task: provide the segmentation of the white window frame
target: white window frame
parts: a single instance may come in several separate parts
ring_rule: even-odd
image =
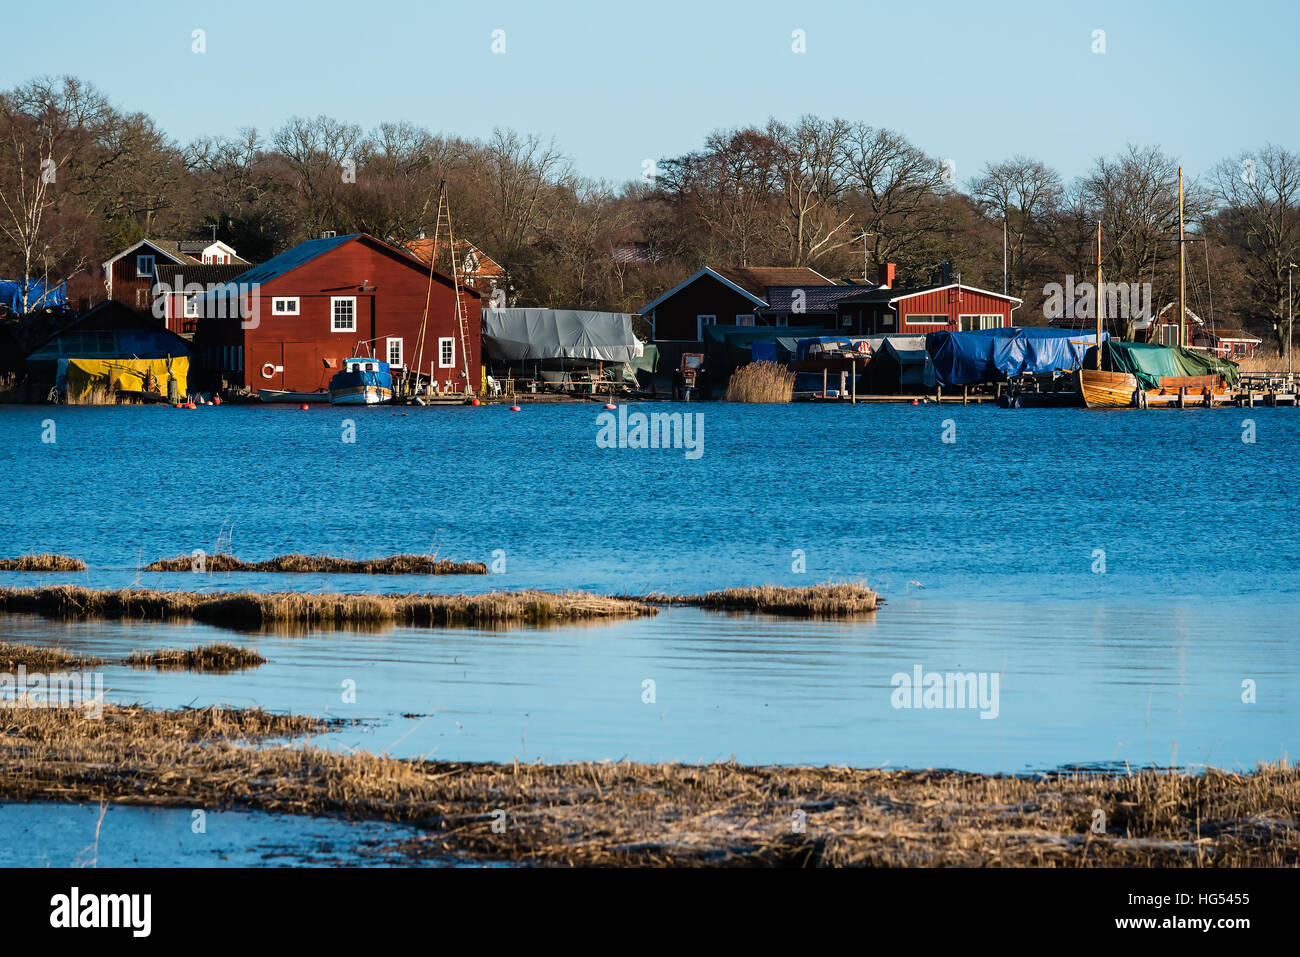
[[[183,312],[184,318],[197,318],[201,317],[201,313],[198,294],[192,294],[184,297]]]
[[[404,340],[400,337],[387,337],[386,342],[385,354],[390,368],[401,368],[404,364]],[[397,346],[397,359],[395,363],[392,357],[392,351],[394,342]]]
[[[936,314],[918,314],[916,315],[907,315],[903,321],[910,325],[947,325],[951,323],[950,317],[946,315]]]
[[[151,278],[155,275],[156,261],[156,257],[152,254],[136,254],[136,272],[137,278]],[[141,267],[147,261],[147,267]]]
[[[357,327],[356,297],[331,297],[330,316],[330,331],[336,333],[355,332]],[[339,303],[349,303],[351,308],[351,326],[341,327],[337,324],[337,308]]]
[[[756,315],[751,313],[752,314],[737,314],[735,318],[737,326],[751,327],[756,325]]]
[[[455,339],[452,337],[439,337],[438,342],[438,368],[455,368]],[[450,349],[450,361],[444,361],[444,351]]]
[[[272,297],[272,316],[296,316],[300,314],[299,297]],[[277,307],[281,303],[291,304],[291,308],[281,310]],[[354,325],[355,323],[355,311],[354,313]]]
[[[716,314],[697,314],[697,335],[694,341],[699,342],[703,342],[703,329],[704,325],[712,325],[716,324]]]
[[[1004,317],[999,314],[960,314],[958,320],[958,331],[977,331],[1002,327]],[[975,324],[968,329],[966,325],[966,320],[976,320]]]

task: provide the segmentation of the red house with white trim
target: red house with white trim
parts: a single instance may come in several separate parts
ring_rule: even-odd
[[[840,321],[837,325],[843,334],[866,335],[918,335],[941,331],[969,331],[1013,326],[1013,311],[1024,302],[1019,298],[953,282],[946,276],[939,284],[918,288],[895,288],[895,264],[881,265],[879,285],[864,292],[839,299],[835,304]]]
[[[482,391],[480,293],[461,285],[459,292],[465,323],[463,337],[456,320],[453,281],[412,256],[364,233],[307,241],[237,276],[226,290],[205,295],[195,337],[195,352],[202,368],[236,387],[307,392],[325,389],[346,358],[370,354],[388,362],[393,372],[418,369],[441,390],[461,393]],[[427,300],[429,310],[421,357],[416,351]]]

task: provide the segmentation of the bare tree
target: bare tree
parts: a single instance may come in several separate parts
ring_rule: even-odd
[[[843,173],[850,128],[847,122],[839,119],[824,120],[805,115],[793,128],[771,119],[764,132],[773,145],[775,184],[785,212],[777,224],[788,239],[790,265],[806,265],[852,242],[848,227],[852,214],[845,214],[842,199],[847,185]]]
[[[0,219],[0,234],[12,248],[23,277],[22,308],[25,313],[30,305],[29,294],[38,271],[48,282],[64,280],[87,264],[86,223],[75,208],[62,209],[62,194],[75,182],[74,157],[83,160],[95,149],[95,138],[113,114],[108,102],[97,90],[72,77],[34,80],[0,96],[0,202],[4,215]]]
[[[1059,174],[1039,161],[1019,155],[1006,161],[986,165],[980,176],[971,183],[971,192],[981,212],[999,227],[1005,224],[1007,241],[1007,271],[1009,287],[1022,299],[1026,297],[1028,282],[1046,258],[1045,234],[1050,216],[1059,211],[1064,192]]]
[[[934,198],[947,192],[949,185],[942,165],[894,131],[872,127],[864,123],[855,123],[849,131],[843,163],[848,185],[853,192],[857,214],[854,230],[871,238],[872,258],[877,264],[905,259],[926,237],[945,226],[942,210]]]
[[[1217,165],[1211,175],[1215,196],[1221,207],[1211,226],[1212,232],[1234,251],[1247,280],[1247,291],[1270,320],[1280,353],[1287,335],[1283,321],[1288,316],[1288,275],[1291,265],[1300,261],[1300,156],[1281,147],[1269,144],[1254,153],[1244,153],[1234,159],[1226,159]]]

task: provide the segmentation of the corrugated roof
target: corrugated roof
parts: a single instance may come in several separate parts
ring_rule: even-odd
[[[771,286],[767,288],[767,299],[770,311],[778,313],[794,312],[794,299],[796,291],[803,292],[802,309],[808,312],[831,312],[838,301],[870,290],[874,287],[864,285],[806,286]]]
[[[157,281],[171,286],[175,286],[175,281],[179,275],[183,286],[192,282],[201,284],[230,282],[248,270],[248,264],[233,263],[231,264],[211,264],[161,265],[156,267]]]
[[[305,241],[261,264],[238,274],[233,280],[242,284],[267,283],[308,262],[362,235],[361,233]]]

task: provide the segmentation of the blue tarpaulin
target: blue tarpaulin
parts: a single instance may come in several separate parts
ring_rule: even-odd
[[[1091,330],[1038,327],[1009,327],[965,332],[934,332],[926,335],[926,350],[929,354],[939,383],[944,386],[965,385],[1000,381],[1022,373],[1049,374],[1057,370],[1070,370],[1079,368],[1088,347],[1096,344],[1096,332]]]
[[[47,287],[45,283],[34,280],[28,283],[27,311],[41,307],[66,306],[66,292],[65,285],[61,283]],[[0,305],[6,305],[12,312],[23,313],[23,282],[15,280],[0,280]]]

